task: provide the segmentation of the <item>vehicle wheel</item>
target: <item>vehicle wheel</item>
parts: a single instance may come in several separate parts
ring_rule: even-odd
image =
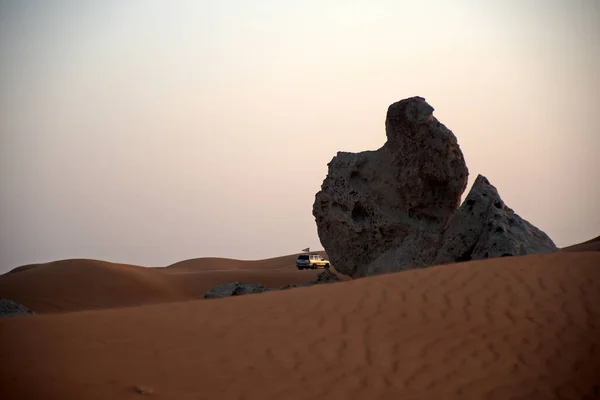
[[[299,266],[297,266],[297,269],[300,270],[305,269],[303,267]]]
[[[327,269],[331,268],[330,267],[330,264],[325,264],[324,268]]]

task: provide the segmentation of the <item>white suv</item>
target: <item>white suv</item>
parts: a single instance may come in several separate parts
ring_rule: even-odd
[[[315,269],[321,267],[328,269],[330,266],[330,262],[319,255],[307,254],[302,254],[297,257],[296,265],[299,270],[306,269]]]

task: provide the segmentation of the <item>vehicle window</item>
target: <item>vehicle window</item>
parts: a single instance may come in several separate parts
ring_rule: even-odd
[[[308,260],[309,258],[309,256],[305,255],[300,255],[299,257],[298,255],[298,260]]]

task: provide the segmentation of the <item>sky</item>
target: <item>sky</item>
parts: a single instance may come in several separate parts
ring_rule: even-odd
[[[389,104],[419,94],[435,108],[434,115],[456,134],[470,172],[468,191],[477,174],[484,174],[498,189],[504,201],[521,216],[547,233],[561,247],[600,235],[600,157],[600,132],[596,118],[600,109],[600,2],[593,0],[383,1],[322,0],[284,1],[32,0],[0,1],[0,273],[25,264],[72,258],[88,258],[158,267],[186,259],[206,256],[259,259],[295,253],[307,247],[321,249],[311,208],[326,173],[327,164],[338,151],[375,150],[385,143],[384,120]]]

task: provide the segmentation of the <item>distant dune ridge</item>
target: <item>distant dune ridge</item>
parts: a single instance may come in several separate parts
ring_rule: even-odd
[[[563,248],[563,251],[573,252],[573,251],[577,252],[584,251],[600,251],[600,236],[597,237],[582,243],[577,244]]]
[[[10,299],[26,306],[37,313],[63,312],[139,305],[143,304],[201,299],[205,293],[215,286],[235,281],[254,283],[260,283],[268,287],[280,287],[285,285],[302,283],[315,279],[317,272],[308,270],[298,271],[295,267],[296,254],[263,260],[248,261],[220,258],[201,258],[182,261],[163,268],[148,268],[139,266],[84,259],[62,260],[48,263],[29,265],[16,268],[6,274],[0,276],[0,298]],[[314,252],[325,256],[325,252]]]

